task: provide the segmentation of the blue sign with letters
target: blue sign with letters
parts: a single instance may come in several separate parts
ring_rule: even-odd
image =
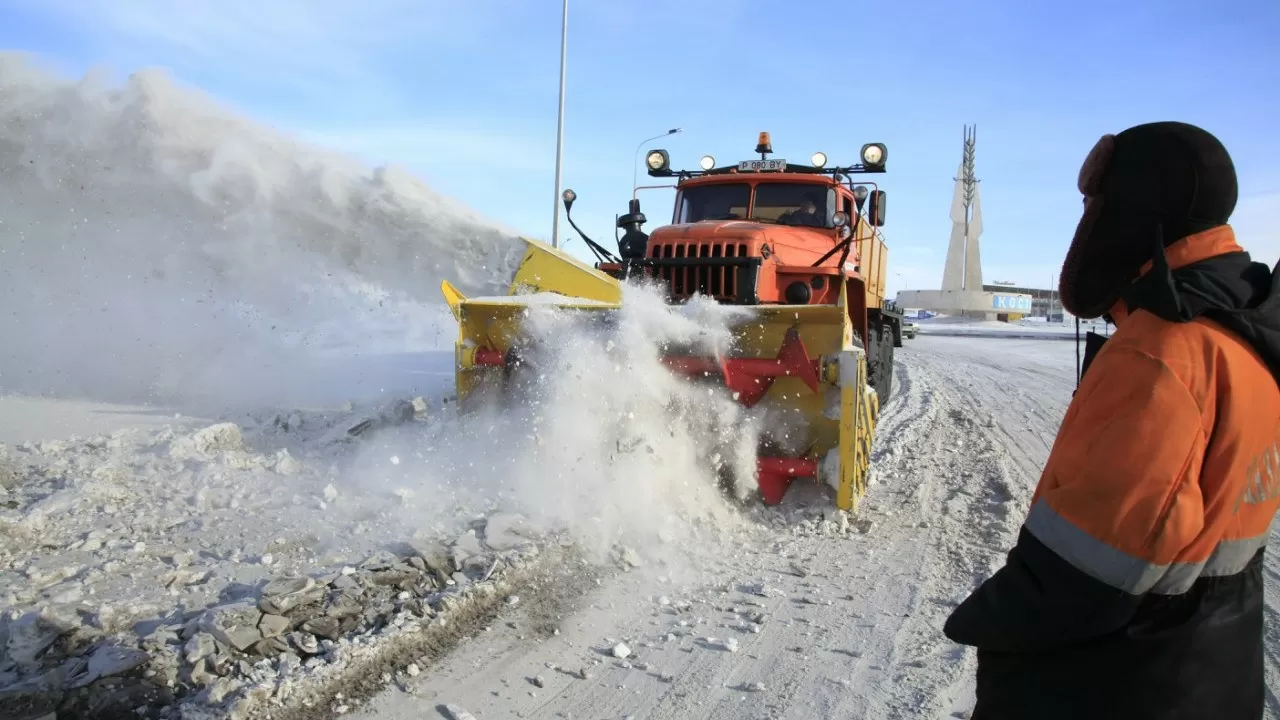
[[[997,310],[1001,310],[1021,312],[1030,312],[1031,308],[1032,300],[1030,296],[1025,296],[993,294],[993,308]]]

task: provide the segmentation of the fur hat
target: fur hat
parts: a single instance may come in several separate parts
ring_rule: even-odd
[[[1079,172],[1078,187],[1084,198],[1084,211],[1061,270],[1059,290],[1064,309],[1081,318],[1095,318],[1107,312],[1138,274],[1144,264],[1169,245],[1186,236],[1226,224],[1235,207],[1238,194],[1236,173],[1229,154],[1218,139],[1201,128],[1181,122],[1159,122],[1135,126],[1115,135],[1104,135],[1088,154]]]

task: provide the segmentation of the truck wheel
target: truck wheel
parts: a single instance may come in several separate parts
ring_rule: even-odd
[[[893,370],[894,338],[892,327],[886,324],[881,326],[880,331],[881,342],[879,348],[879,383],[876,387],[881,407],[887,406],[892,394],[892,378]]]
[[[866,351],[867,373],[867,384],[880,396],[880,375],[882,360],[882,353],[876,330],[872,328],[868,332],[870,342],[867,344]]]
[[[884,357],[882,361],[883,365],[882,376],[884,386],[881,395],[881,405],[887,404],[892,396],[893,390],[894,355],[895,345],[893,341],[894,337],[892,327],[886,326],[883,331],[887,334],[887,342],[883,343],[883,349]]]
[[[880,407],[884,407],[888,403],[891,390],[891,385],[893,341],[892,329],[887,325],[883,325],[878,328],[873,328],[870,333],[872,342],[867,350],[868,364],[868,383],[877,393]]]

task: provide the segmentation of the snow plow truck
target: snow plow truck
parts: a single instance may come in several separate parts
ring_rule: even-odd
[[[758,451],[755,478],[734,478],[734,482],[754,482],[764,504],[778,504],[791,484],[802,480],[832,487],[837,508],[853,512],[866,491],[872,441],[879,410],[889,401],[893,386],[893,348],[902,346],[903,316],[885,296],[887,249],[879,229],[885,222],[886,193],[866,178],[886,172],[887,148],[878,142],[863,145],[857,165],[829,166],[825,153],[813,153],[809,164],[795,164],[774,156],[768,132],[760,133],[753,158],[722,166],[704,155],[697,170],[672,170],[666,150],[650,150],[645,160],[650,177],[673,179],[675,185],[645,186],[675,188],[672,222],[647,234],[640,229],[647,222],[634,191],[627,213],[617,218],[617,254],[590,239],[572,220],[573,190],[565,190],[562,199],[568,220],[599,260],[592,266],[558,249],[529,239],[506,298],[466,298],[447,280],[440,287],[460,327],[456,348],[456,385],[459,410],[466,411],[469,397],[486,381],[500,381],[520,360],[522,343],[537,341],[522,334],[520,296],[550,293],[562,307],[597,313],[621,307],[624,283],[659,283],[671,303],[682,303],[697,295],[748,308],[747,319],[733,328],[733,348],[719,358],[676,353],[663,357],[665,368],[690,378],[720,383],[745,407],[771,402],[803,417],[802,451],[782,453],[765,437]]]

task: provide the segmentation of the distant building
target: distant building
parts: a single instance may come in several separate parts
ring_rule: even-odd
[[[1002,283],[983,285],[983,291],[995,293],[1025,295],[1031,298],[1029,315],[1033,317],[1045,317],[1054,322],[1061,322],[1063,317],[1063,310],[1057,290],[1031,288]]]

